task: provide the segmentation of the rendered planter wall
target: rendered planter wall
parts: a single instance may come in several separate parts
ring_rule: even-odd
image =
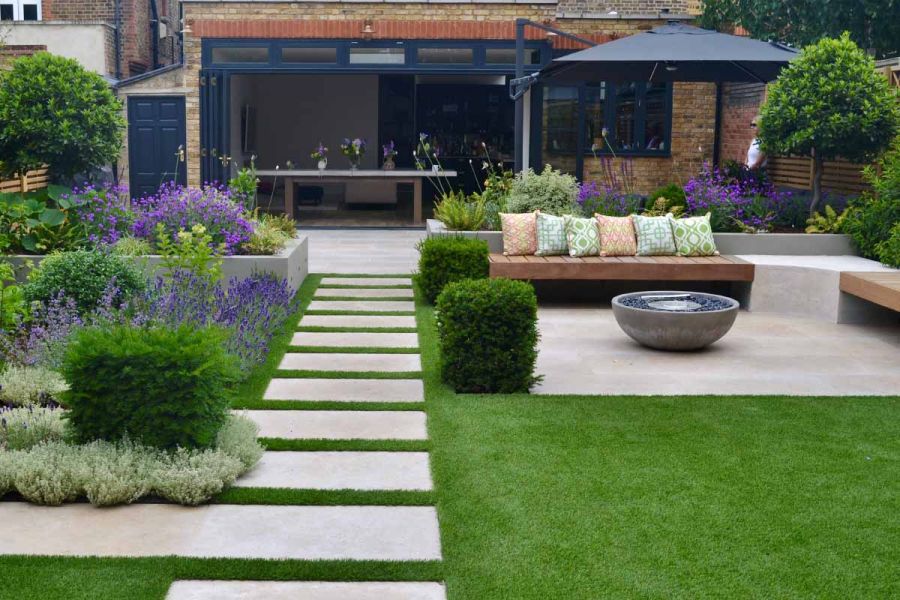
[[[732,255],[800,255],[804,256],[827,255],[858,255],[849,236],[838,234],[774,233],[756,234],[734,233],[715,233],[714,237],[720,253]],[[457,235],[486,240],[492,253],[501,253],[503,249],[501,231],[458,232],[447,230],[440,221],[431,219],[427,221],[428,236]]]
[[[286,279],[290,288],[296,292],[308,274],[308,240],[306,236],[300,236],[291,240],[281,252],[275,255],[244,255],[224,257],[222,266],[223,280],[227,281],[233,277],[244,279],[258,273],[268,272],[280,279]],[[16,277],[20,282],[26,280],[29,269],[19,268],[30,261],[35,268],[45,255],[14,255],[6,257],[17,269]],[[136,258],[149,274],[155,271],[161,263],[161,257],[157,255]]]

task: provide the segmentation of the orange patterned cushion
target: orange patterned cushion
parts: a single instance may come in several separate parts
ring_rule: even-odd
[[[635,256],[637,249],[637,244],[633,220],[631,216],[619,217],[613,217],[595,214],[599,229],[601,249],[600,256]]]
[[[534,255],[537,249],[536,213],[507,214],[500,213],[503,239],[504,255]]]

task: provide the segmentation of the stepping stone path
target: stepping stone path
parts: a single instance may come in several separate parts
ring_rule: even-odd
[[[353,277],[328,277],[324,283],[365,288],[320,288],[314,296],[341,300],[313,300],[308,308],[337,314],[303,316],[298,327],[345,328],[341,331],[298,331],[263,397],[287,409],[236,411],[258,423],[261,437],[285,440],[307,440],[311,448],[322,442],[319,450],[267,451],[258,465],[234,484],[239,488],[276,488],[325,494],[337,490],[351,490],[358,494],[426,494],[433,489],[428,452],[377,450],[380,439],[393,449],[401,442],[424,442],[428,438],[425,412],[412,404],[425,401],[417,333],[372,332],[371,328],[415,327],[414,316],[340,314],[350,312],[414,311],[410,277]],[[0,517],[7,527],[0,539],[0,554],[127,556],[165,556],[316,560],[435,561],[442,560],[437,512],[433,506],[267,505],[213,504],[197,507],[145,503],[100,509],[85,503],[43,508],[22,502],[0,502]],[[447,594],[441,582],[175,581],[168,592],[168,600],[287,600],[445,600]],[[365,441],[369,451],[333,450],[345,442]],[[296,371],[328,372],[328,377],[306,377]],[[304,401],[303,410],[291,410],[292,399]],[[355,403],[346,410],[334,410],[335,403]],[[387,378],[366,376],[376,372]]]

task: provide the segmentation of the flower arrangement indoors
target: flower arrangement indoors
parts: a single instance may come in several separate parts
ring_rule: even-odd
[[[393,170],[395,167],[395,156],[398,154],[393,139],[386,144],[383,145],[383,169],[388,170]]]
[[[310,155],[313,160],[317,161],[317,165],[319,170],[324,170],[327,166],[327,158],[328,148],[320,141],[318,145]]]
[[[360,138],[348,139],[350,138],[345,138],[340,146],[341,153],[349,160],[352,170],[356,170],[358,168],[365,153],[367,144],[365,140]]]

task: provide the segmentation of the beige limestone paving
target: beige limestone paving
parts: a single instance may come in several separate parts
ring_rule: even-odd
[[[383,315],[304,315],[300,323],[301,326],[330,327],[373,328],[398,327],[405,327],[412,328],[416,327],[415,316]]]
[[[421,362],[418,354],[360,354],[338,353],[286,353],[278,368],[285,370],[313,370],[355,372],[373,371],[388,372],[408,372],[421,370]]]
[[[316,439],[423,440],[428,439],[425,412],[415,411],[325,411],[311,410],[307,411],[285,410],[236,411],[252,420],[259,426],[259,437],[294,439]]]
[[[296,332],[292,338],[292,345],[296,346],[341,347],[392,348],[418,348],[418,337],[416,333],[339,332]]]
[[[220,581],[183,580],[173,582],[165,600],[446,600],[445,585],[435,582],[318,582],[296,581]]]
[[[307,236],[309,241],[309,268],[311,273],[382,274],[399,274],[407,276],[416,270],[419,254],[416,248],[417,242],[425,237],[424,227],[417,230],[365,229],[327,230],[305,229],[301,227],[302,234]]]
[[[62,555],[69,556],[167,556],[281,559],[434,560],[441,559],[437,516],[433,507],[220,505],[194,507],[160,504],[140,504],[99,509],[88,504],[71,504],[58,507],[44,507],[21,502],[2,502],[0,506],[0,522],[4,522],[4,535],[0,537],[0,554]]]
[[[397,276],[391,277],[372,277],[368,278],[354,277],[323,277],[319,285],[341,285],[370,286],[374,287],[381,286],[412,285],[412,281],[409,275]]]
[[[414,311],[415,307],[413,301],[397,301],[357,300],[331,300],[327,301],[319,300],[313,300],[309,305],[308,310],[353,311],[387,312],[400,311]]]
[[[424,402],[423,381],[416,379],[329,379],[307,378],[276,378],[271,380],[263,397],[267,400],[293,400],[355,402]]]
[[[253,487],[336,490],[341,489],[370,490],[406,490],[427,491],[432,489],[432,485],[427,452],[343,451],[265,452],[257,465],[234,483],[235,487]]]
[[[413,298],[413,289],[377,289],[379,288],[363,289],[325,288],[319,287],[315,293],[314,298],[325,297],[371,298]]]
[[[609,309],[568,306],[539,308],[540,343],[537,370],[545,379],[532,391],[545,394],[619,394],[623,395],[696,394],[754,395],[765,394],[814,395],[894,395],[900,393],[900,326],[874,326],[840,325],[787,316],[741,311],[732,330],[721,340],[703,351],[690,353],[670,353],[641,347],[621,331]]]

